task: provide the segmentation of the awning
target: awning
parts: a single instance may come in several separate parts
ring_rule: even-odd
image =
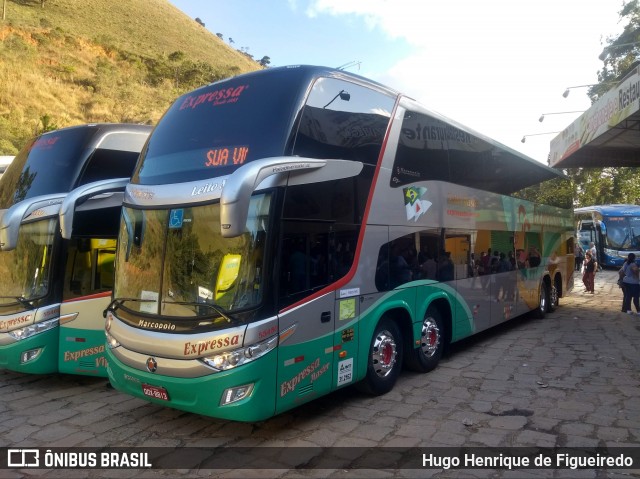
[[[607,166],[614,167],[640,167],[640,66],[636,66],[616,87],[611,89],[570,125],[551,141],[550,156],[550,166],[557,168],[584,167],[602,168]]]

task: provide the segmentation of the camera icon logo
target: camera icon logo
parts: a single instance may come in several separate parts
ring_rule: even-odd
[[[7,453],[8,453],[7,463],[8,467],[16,467],[20,468],[29,467],[39,467],[39,455],[40,451],[37,449],[8,449]]]

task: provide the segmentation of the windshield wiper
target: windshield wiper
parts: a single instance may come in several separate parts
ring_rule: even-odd
[[[209,308],[213,310],[217,313],[228,322],[237,321],[237,319],[230,315],[222,308],[216,305],[208,303],[195,302],[183,301],[163,301],[162,304],[173,304],[189,306],[204,306]]]
[[[128,301],[137,302],[154,302],[157,300],[149,299],[145,299],[129,297],[123,298],[114,298],[103,312],[103,317],[106,318],[108,312],[116,313],[115,311],[122,306],[124,302]]]
[[[0,299],[15,299],[16,301],[30,310],[36,309],[32,302],[21,296],[0,296]]]

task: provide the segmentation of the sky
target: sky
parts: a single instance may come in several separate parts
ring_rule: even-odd
[[[568,97],[561,95],[569,87],[597,83],[597,72],[604,65],[598,58],[608,37],[618,37],[624,26],[619,17],[623,0],[246,0],[168,0],[190,18],[199,18],[212,33],[221,33],[225,42],[234,48],[245,50],[257,60],[268,55],[272,66],[305,64],[335,67],[352,64],[347,70],[380,82],[412,97],[429,109],[441,113],[538,161],[547,163],[550,141],[591,105],[586,88],[571,88]],[[540,123],[540,115],[552,112]]]

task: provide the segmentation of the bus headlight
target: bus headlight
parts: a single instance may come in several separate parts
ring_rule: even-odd
[[[264,355],[275,348],[278,342],[278,337],[274,336],[264,341],[231,351],[228,351],[209,357],[199,359],[210,367],[217,370],[222,371],[234,368],[252,361]]]
[[[59,322],[58,317],[53,319],[37,323],[18,329],[8,332],[9,336],[16,340],[23,340],[43,332],[54,328],[58,326]]]
[[[105,334],[107,346],[111,349],[114,349],[120,346],[120,344],[116,338],[110,334],[111,327],[113,320],[113,315],[109,311],[106,316],[105,327]]]
[[[105,331],[106,341],[107,345],[110,349],[114,349],[120,346],[120,344],[116,338],[109,333],[110,332]]]

